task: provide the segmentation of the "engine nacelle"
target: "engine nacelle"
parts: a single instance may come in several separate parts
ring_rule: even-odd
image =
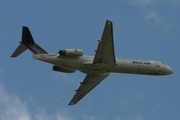
[[[79,49],[66,49],[64,50],[60,50],[59,53],[61,56],[72,56],[70,57],[78,56],[82,56],[83,54],[83,50]]]
[[[67,73],[74,73],[76,71],[74,70],[68,69],[57,66],[53,66],[53,70],[55,71]]]

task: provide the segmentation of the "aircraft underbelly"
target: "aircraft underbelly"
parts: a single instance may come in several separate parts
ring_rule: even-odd
[[[150,75],[160,75],[162,71],[160,71],[160,69],[153,66],[145,65],[137,65],[127,64],[123,64],[121,65],[116,65],[112,70],[112,72],[119,73],[135,74]]]
[[[72,69],[77,70],[80,68],[80,61],[76,60],[64,59],[66,60],[62,60],[58,62],[58,66],[59,64],[60,66]]]
[[[42,56],[38,58],[36,57],[33,58],[49,63],[50,63],[54,65],[66,68],[68,68],[72,69],[77,70],[80,68],[80,62],[77,57],[77,59],[63,58],[62,60],[61,58],[51,57],[43,56],[42,58]]]
[[[83,63],[80,65],[80,69],[79,70],[84,73],[89,74],[110,74],[110,71],[111,65],[107,64],[94,64],[90,62],[84,62],[86,63]]]

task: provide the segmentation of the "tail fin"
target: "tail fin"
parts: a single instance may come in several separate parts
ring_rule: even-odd
[[[27,50],[27,48],[34,54],[47,54],[49,53],[37,44],[35,43],[28,27],[23,26],[22,33],[22,42],[21,40],[20,44],[11,56],[12,57],[16,57],[26,50]]]

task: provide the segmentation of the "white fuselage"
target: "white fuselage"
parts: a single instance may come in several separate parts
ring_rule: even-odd
[[[89,74],[101,74],[120,73],[134,74],[151,75],[157,75],[155,76],[167,75],[173,73],[172,69],[168,66],[162,63],[157,61],[147,60],[138,60],[132,59],[116,58],[116,64],[113,66],[107,68],[107,65],[103,64],[93,64],[93,62],[94,56],[84,56],[86,55],[79,57],[63,57],[65,56],[59,57],[58,58],[56,57],[60,54],[35,54],[32,56],[36,59],[46,62],[65,68],[73,70],[78,70],[84,73]]]

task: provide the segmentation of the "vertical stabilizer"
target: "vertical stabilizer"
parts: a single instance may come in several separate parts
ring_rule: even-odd
[[[28,49],[34,54],[47,54],[49,53],[37,44],[35,43],[32,36],[30,31],[28,27],[24,26],[23,25],[22,32],[22,39],[19,46],[17,48],[11,56],[12,57],[16,57],[26,50]]]
[[[24,26],[23,25],[22,34],[22,43],[27,44],[34,44],[35,43],[32,36],[28,27]]]

